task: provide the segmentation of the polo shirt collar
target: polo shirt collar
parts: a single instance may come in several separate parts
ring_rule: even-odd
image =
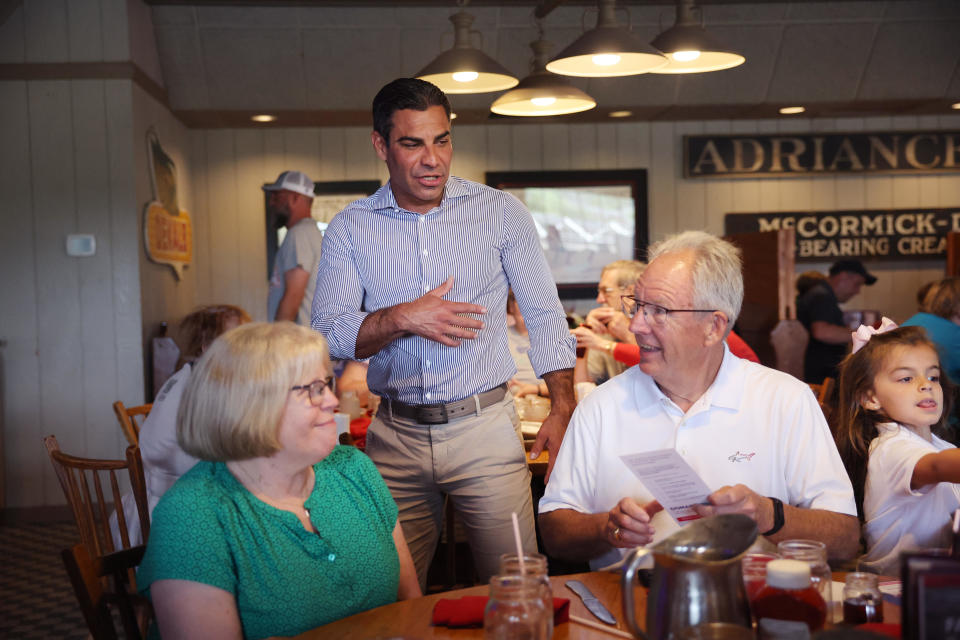
[[[467,182],[455,176],[450,175],[445,185],[443,198],[437,208],[443,209],[448,200],[464,197],[470,195],[473,191]],[[369,200],[371,207],[376,210],[385,209],[401,209],[397,203],[395,196],[392,190],[392,182],[388,180],[389,181],[370,197]]]
[[[735,410],[740,406],[744,391],[745,378],[737,373],[742,364],[730,351],[724,339],[723,347],[724,351],[722,362],[715,379],[698,402],[705,400],[711,406]],[[635,387],[635,400],[640,410],[659,404],[664,400],[669,400],[656,384],[652,377],[641,372]]]

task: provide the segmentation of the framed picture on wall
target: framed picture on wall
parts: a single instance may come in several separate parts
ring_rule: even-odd
[[[321,231],[325,231],[327,226],[334,216],[355,200],[367,197],[376,191],[381,185],[380,180],[361,180],[357,181],[342,181],[314,182],[314,197],[311,209],[311,215],[316,221]],[[272,216],[268,212],[265,216],[267,228],[266,236],[267,240],[267,277],[270,278],[276,253],[284,238],[287,230],[284,226],[278,229],[273,226]],[[270,194],[265,192],[265,212]]]
[[[562,299],[594,298],[602,267],[611,262],[622,259],[644,259],[648,239],[646,169],[622,170],[486,172],[486,183],[516,196],[530,210],[545,254]]]

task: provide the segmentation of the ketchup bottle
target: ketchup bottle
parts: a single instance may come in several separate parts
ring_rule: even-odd
[[[799,630],[803,636],[823,628],[826,619],[827,606],[823,598],[811,582],[809,565],[805,562],[786,559],[777,559],[769,562],[766,566],[766,584],[759,592],[751,604],[754,616],[757,620],[760,639],[794,637]],[[801,628],[805,625],[807,630]]]

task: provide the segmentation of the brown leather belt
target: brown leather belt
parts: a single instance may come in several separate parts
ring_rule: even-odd
[[[422,424],[445,424],[450,421],[476,412],[478,407],[482,409],[501,401],[505,395],[507,387],[506,382],[494,388],[459,401],[444,404],[412,405],[388,400],[388,404],[394,416],[410,419]]]

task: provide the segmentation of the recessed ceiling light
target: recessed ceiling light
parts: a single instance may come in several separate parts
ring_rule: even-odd
[[[257,122],[272,122],[276,120],[276,116],[268,114],[258,114],[251,117],[251,120]]]
[[[960,110],[960,102],[958,102],[951,105],[951,109],[958,110]]]
[[[458,117],[456,112],[451,112],[450,116],[450,120],[453,120],[457,118]]]
[[[616,118],[622,118],[632,116],[633,112],[629,110],[619,110],[617,111],[613,111],[609,113],[609,117]]]
[[[805,107],[801,106],[791,106],[789,107],[783,107],[779,109],[779,113],[785,115],[799,114],[805,112]]]

